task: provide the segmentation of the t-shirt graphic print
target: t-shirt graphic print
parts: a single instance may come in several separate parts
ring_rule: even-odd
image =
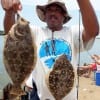
[[[44,65],[50,69],[52,68],[56,58],[63,54],[65,54],[70,62],[72,58],[72,50],[70,44],[66,41],[62,39],[49,39],[47,40],[46,40],[42,42],[40,47],[39,54],[40,58]]]

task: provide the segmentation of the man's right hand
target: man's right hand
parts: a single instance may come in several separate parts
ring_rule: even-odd
[[[3,9],[6,10],[10,10],[10,9],[16,12],[17,12],[17,11],[22,9],[22,6],[20,0],[1,0],[1,4]]]
[[[20,0],[1,0],[1,3],[2,7],[5,11],[6,12],[4,18],[4,28],[5,34],[8,34],[9,31],[12,26],[15,22],[15,15],[17,12],[18,11],[22,9],[22,6]]]

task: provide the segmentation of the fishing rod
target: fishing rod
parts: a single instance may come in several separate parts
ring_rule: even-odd
[[[78,64],[77,73],[79,73],[80,61],[80,27],[81,21],[80,8],[79,10],[79,49],[78,60]],[[78,80],[77,85],[77,100],[78,100],[79,94],[79,74],[77,74],[77,82]]]

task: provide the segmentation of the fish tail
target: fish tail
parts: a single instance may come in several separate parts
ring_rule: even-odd
[[[17,95],[22,96],[20,95],[25,95],[26,94],[24,90],[21,90],[23,89],[19,86],[17,86],[13,85],[11,90],[10,93],[10,94]]]

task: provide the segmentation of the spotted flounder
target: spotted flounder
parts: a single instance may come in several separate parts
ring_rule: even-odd
[[[22,18],[19,14],[18,17],[18,18],[16,22],[11,28],[8,34],[7,35],[5,42],[3,54],[4,60],[4,64],[7,72],[11,79],[13,84],[12,83],[11,93],[16,95],[20,95],[23,94],[22,87],[22,86],[25,81],[29,76],[32,71],[35,67],[36,61],[37,59],[36,46],[34,38],[34,35],[29,25],[29,23],[26,19]]]
[[[72,89],[74,84],[75,76],[74,69],[72,65],[67,58],[66,55],[62,54],[64,55],[62,55],[55,61],[52,71],[51,70],[46,80],[48,87],[51,93],[54,97],[56,100],[62,100],[66,95],[67,97],[67,93],[68,95]]]

